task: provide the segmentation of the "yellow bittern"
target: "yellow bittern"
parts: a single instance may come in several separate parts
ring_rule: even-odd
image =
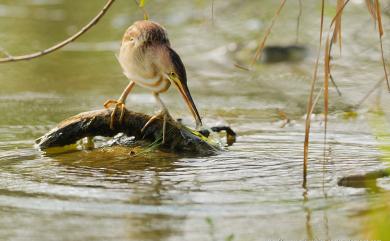
[[[115,120],[115,110],[121,109],[120,123],[123,118],[123,113],[125,106],[126,98],[134,86],[136,84],[151,90],[161,108],[160,113],[152,117],[145,125],[141,132],[155,119],[162,116],[164,121],[163,132],[163,143],[165,140],[165,126],[167,119],[173,120],[164,104],[158,94],[168,91],[171,83],[175,85],[184,99],[196,122],[196,128],[201,127],[202,122],[187,85],[187,78],[185,68],[178,54],[172,49],[165,29],[157,23],[152,21],[143,20],[136,22],[127,29],[123,37],[118,59],[125,75],[130,81],[118,100],[109,100],[104,104],[105,108],[109,108],[112,104],[116,104],[111,116],[111,128],[113,128],[113,124]]]

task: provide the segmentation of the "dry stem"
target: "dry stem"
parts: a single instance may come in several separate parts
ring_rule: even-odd
[[[305,130],[304,151],[303,176],[303,188],[307,188],[307,167],[308,159],[309,139],[310,135],[311,119],[311,115],[314,104],[313,103],[314,93],[316,81],[317,80],[318,68],[320,56],[322,44],[323,29],[324,13],[325,2],[322,0],[321,7],[321,15],[320,32],[319,45],[317,57],[315,65],[313,77],[311,85],[311,89],[308,101],[307,109],[307,113],[305,123]]]
[[[262,50],[263,50],[267,39],[270,34],[273,27],[275,23],[278,16],[279,16],[282,9],[286,2],[286,0],[281,0],[281,2],[272,20],[270,25],[267,29],[266,32],[257,49],[254,57],[251,64],[252,67],[261,56]]]

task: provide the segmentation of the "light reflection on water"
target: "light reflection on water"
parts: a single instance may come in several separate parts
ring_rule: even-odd
[[[127,148],[109,148],[60,154],[45,154],[33,148],[34,140],[64,118],[82,111],[99,108],[106,99],[116,97],[126,84],[114,56],[115,43],[128,23],[141,16],[127,16],[129,5],[116,6],[110,16],[90,34],[65,50],[35,61],[0,66],[0,206],[0,238],[19,240],[27,239],[50,240],[60,237],[65,240],[223,240],[233,233],[236,240],[278,239],[282,238],[301,239],[313,237],[328,239],[362,237],[362,219],[350,217],[357,212],[369,208],[369,198],[365,190],[337,187],[337,180],[340,176],[384,168],[378,159],[377,144],[365,120],[365,110],[354,120],[345,120],[334,111],[331,117],[329,136],[328,163],[323,163],[323,141],[321,117],[314,121],[309,170],[309,186],[306,202],[303,196],[305,190],[301,188],[302,162],[303,118],[312,65],[311,58],[301,63],[258,66],[251,74],[235,69],[232,64],[246,54],[245,43],[258,37],[254,28],[246,37],[237,33],[245,19],[237,13],[253,16],[253,7],[242,6],[231,16],[218,12],[215,27],[208,26],[206,10],[208,5],[199,0],[199,5],[178,4],[176,9],[189,14],[191,7],[203,15],[190,14],[172,19],[170,5],[157,13],[152,5],[150,12],[158,20],[166,23],[174,45],[182,55],[190,76],[190,88],[201,112],[210,126],[223,123],[231,125],[239,134],[238,142],[227,151],[215,156],[200,158],[177,156],[164,153],[152,153],[148,156],[130,157]],[[28,51],[32,46],[15,47],[21,43],[18,28],[23,28],[28,36],[37,23],[28,26],[28,19],[6,15],[0,22],[1,26],[15,24],[15,30],[7,26],[8,36],[0,35],[8,50]],[[341,79],[339,84],[349,90],[342,98],[332,92],[332,110],[345,110],[351,100],[354,104],[364,92],[362,88],[370,85],[363,80],[367,74],[354,69],[355,89]],[[154,101],[144,89],[136,88],[129,98],[128,108],[151,113],[154,109]],[[187,123],[192,120],[173,89],[164,97],[174,116],[184,116]],[[64,19],[57,30],[61,36],[29,36],[44,42],[37,42],[38,49],[66,35],[68,19]],[[77,3],[58,2],[53,11],[60,9],[75,22],[84,22],[69,9]],[[299,38],[314,46],[316,41],[309,39],[316,26],[309,21],[312,17],[308,12],[303,23],[309,30]],[[284,110],[293,123],[282,128],[277,111]],[[285,37],[276,35],[269,40],[275,43],[283,43]],[[227,46],[236,41],[240,50],[229,52]],[[345,67],[347,72],[357,63],[350,59]],[[227,9],[238,5],[233,1],[230,6],[221,4],[220,9]],[[294,15],[288,12],[280,22],[286,21]],[[54,24],[35,20],[48,28]],[[100,4],[86,0],[98,10]],[[289,31],[293,42],[295,28]],[[82,2],[80,7],[87,10],[87,4]],[[369,65],[376,59],[365,59]],[[336,75],[344,73],[335,68]],[[388,97],[384,96],[385,110]],[[93,14],[95,10],[88,9],[88,13]],[[12,2],[4,1],[10,7]]]

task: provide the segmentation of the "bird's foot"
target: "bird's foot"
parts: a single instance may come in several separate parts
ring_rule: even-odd
[[[125,109],[125,103],[121,101],[115,100],[109,100],[104,103],[104,107],[107,109],[111,107],[113,105],[115,105],[115,107],[111,114],[110,125],[110,129],[114,129],[115,116],[118,109],[122,110],[121,111],[119,119],[119,123],[122,123],[124,115]]]
[[[158,114],[157,114],[151,117],[144,126],[141,130],[141,133],[143,133],[150,124],[157,119],[163,119],[163,127],[162,140],[162,144],[166,143],[165,142],[166,130],[166,125],[167,121],[170,121],[175,122],[171,116],[168,111],[161,110]]]

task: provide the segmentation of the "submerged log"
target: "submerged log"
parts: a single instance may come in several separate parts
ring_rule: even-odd
[[[340,186],[358,188],[366,188],[370,189],[374,191],[380,190],[380,189],[377,185],[377,179],[386,177],[390,176],[390,169],[382,169],[384,170],[379,170],[370,172],[363,174],[359,174],[342,177],[342,178],[338,180],[338,185]]]
[[[304,60],[308,54],[308,50],[305,46],[297,45],[291,45],[287,46],[268,46],[264,48],[263,53],[261,60],[264,63],[269,63],[290,62],[298,62]]]
[[[87,137],[101,136],[108,137],[112,137],[119,133],[123,133],[127,136],[133,136],[135,141],[143,142],[145,146],[151,143],[160,143],[157,148],[179,153],[187,153],[205,155],[214,154],[222,149],[219,145],[212,142],[205,136],[198,132],[190,129],[179,123],[174,123],[167,120],[166,127],[166,132],[165,143],[161,145],[162,137],[163,119],[155,119],[141,134],[141,130],[151,116],[145,114],[124,110],[123,121],[119,124],[120,111],[116,112],[115,123],[112,130],[110,127],[110,117],[113,110],[109,109],[103,109],[94,111],[84,112],[69,118],[63,121],[56,127],[43,136],[36,140],[38,147],[43,150],[53,147],[60,147],[76,143],[80,139]],[[230,130],[229,132],[235,133]]]

